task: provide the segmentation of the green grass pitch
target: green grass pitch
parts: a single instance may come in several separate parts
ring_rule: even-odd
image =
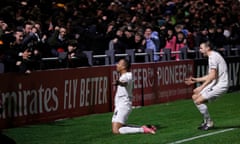
[[[31,125],[15,128],[3,130],[3,134],[15,140],[16,144],[167,144],[194,137],[205,135],[207,136],[205,136],[184,142],[188,144],[240,144],[240,92],[224,94],[223,96],[215,101],[208,104],[211,116],[215,123],[215,129],[207,131],[203,131],[197,130],[197,127],[203,119],[191,100],[183,100],[167,103],[148,106],[134,109],[129,118],[128,123],[131,124],[141,125],[146,124],[155,124],[159,129],[155,135],[145,134],[115,135],[111,134],[111,121],[112,113],[97,114],[68,119],[49,123],[35,125]],[[206,135],[212,133],[230,129],[231,128],[235,128],[232,130],[212,135]]]

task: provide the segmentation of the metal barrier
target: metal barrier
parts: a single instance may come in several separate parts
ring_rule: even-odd
[[[188,59],[188,54],[193,54],[195,55],[195,59],[199,59],[203,58],[202,54],[198,51],[199,47],[195,47],[194,50],[189,50],[188,47],[184,47],[177,51],[171,51],[171,49],[167,48],[163,48],[163,52],[155,52],[154,54],[153,50],[149,49],[146,49],[145,52],[141,53],[135,53],[133,49],[130,49],[126,50],[126,53],[120,54],[115,54],[115,51],[113,50],[106,50],[104,55],[93,55],[93,51],[83,51],[86,55],[88,59],[90,65],[94,65],[93,60],[93,59],[104,58],[105,60],[105,65],[110,65],[115,63],[117,57],[127,57],[133,64],[135,61],[135,57],[142,56],[144,56],[145,62],[153,62],[153,55],[161,55],[162,57],[161,61],[167,61],[171,60],[171,54],[179,54],[181,60],[186,59]],[[240,45],[238,45],[235,47],[230,48],[230,46],[229,45],[225,45],[224,48],[225,49],[221,51],[224,55],[225,56],[239,56],[240,52]],[[50,57],[48,58],[42,58],[43,62],[44,61],[58,60],[60,58],[56,57]],[[78,59],[75,57],[73,57],[73,59]]]
[[[189,50],[189,48],[188,47],[184,47],[177,51],[171,51],[171,49],[167,48],[163,48],[161,52],[154,52],[154,51],[150,49],[146,49],[145,52],[141,53],[137,53],[132,49],[127,49],[125,53],[121,54],[116,54],[114,50],[106,50],[104,55],[95,55],[94,56],[93,51],[83,51],[87,58],[90,66],[94,66],[95,64],[94,62],[99,59],[104,59],[102,65],[112,65],[116,63],[117,58],[122,57],[126,57],[132,62],[130,63],[135,63],[136,61],[135,62],[136,57],[144,57],[144,62],[154,62],[153,58],[155,54],[156,55],[160,55],[161,56],[161,60],[159,61],[168,61],[172,60],[171,57],[172,54],[178,54],[180,59],[180,60],[189,59],[202,59],[203,55],[199,52],[199,47],[195,47],[193,50]],[[225,57],[239,56],[240,54],[240,45],[237,45],[233,47],[229,45],[225,45],[223,50],[219,51]],[[64,56],[67,53],[64,53],[63,56],[55,57],[42,58],[42,61],[48,63],[53,63],[53,65],[62,61]],[[4,73],[4,64],[0,62],[0,73]],[[74,57],[71,59],[78,59],[80,58]],[[189,57],[189,55],[190,54],[193,56]],[[53,69],[55,68],[54,66]]]
[[[224,48],[225,52],[226,51],[225,55],[226,53],[226,56],[239,56],[240,54],[240,45],[236,45],[233,47],[230,45],[225,45]]]
[[[93,61],[95,60],[93,59],[100,59],[104,58],[105,60],[104,65],[111,65],[116,63],[116,58],[121,57],[126,57],[132,62],[130,63],[135,63],[135,57],[144,56],[145,63],[146,62],[154,62],[153,57],[155,55],[161,55],[162,57],[161,61],[167,61],[171,60],[171,54],[178,54],[180,55],[180,59],[187,59],[187,55],[188,51],[187,52],[187,47],[183,47],[185,48],[182,48],[178,51],[176,51],[172,52],[171,49],[167,48],[165,48],[164,47],[163,52],[156,52],[154,53],[152,49],[146,49],[145,52],[141,53],[135,53],[134,49],[130,49],[126,50],[126,52],[122,54],[116,54],[114,50],[106,50],[104,55],[93,55],[93,51],[83,51],[83,53],[85,53],[88,59],[90,65],[94,65]],[[54,61],[59,60],[59,57],[52,57],[48,58],[42,58],[43,61]],[[73,57],[72,59],[77,59],[77,57]]]

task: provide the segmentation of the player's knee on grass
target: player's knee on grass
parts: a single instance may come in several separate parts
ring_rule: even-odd
[[[119,129],[116,129],[112,128],[112,133],[115,134],[120,134],[119,131]]]
[[[122,126],[122,124],[118,123],[112,123],[112,133],[115,134],[120,134],[119,130]]]

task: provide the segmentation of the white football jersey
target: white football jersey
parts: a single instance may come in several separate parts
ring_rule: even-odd
[[[133,83],[133,79],[132,74],[131,72],[127,72],[123,74],[122,74],[119,79],[120,82],[126,82],[127,84],[126,86],[122,86],[118,85],[117,88],[116,94],[115,97],[115,106],[118,107],[122,107],[131,106],[132,104],[132,99]]]
[[[228,70],[227,65],[224,59],[218,52],[214,51],[212,51],[209,57],[208,61],[209,67],[209,72],[211,68],[212,69],[216,69],[218,74],[217,78],[210,84],[213,86],[215,86],[228,87],[229,80],[228,79]]]

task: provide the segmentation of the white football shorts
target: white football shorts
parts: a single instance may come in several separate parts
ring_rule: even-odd
[[[132,109],[131,107],[122,107],[118,108],[115,108],[112,119],[112,122],[117,122],[123,124],[125,124],[128,119],[129,114],[131,113]]]
[[[227,92],[228,88],[226,87],[213,86],[213,87],[208,86],[204,88],[200,93],[203,97],[205,99],[210,101],[215,99],[220,96],[224,93]]]

